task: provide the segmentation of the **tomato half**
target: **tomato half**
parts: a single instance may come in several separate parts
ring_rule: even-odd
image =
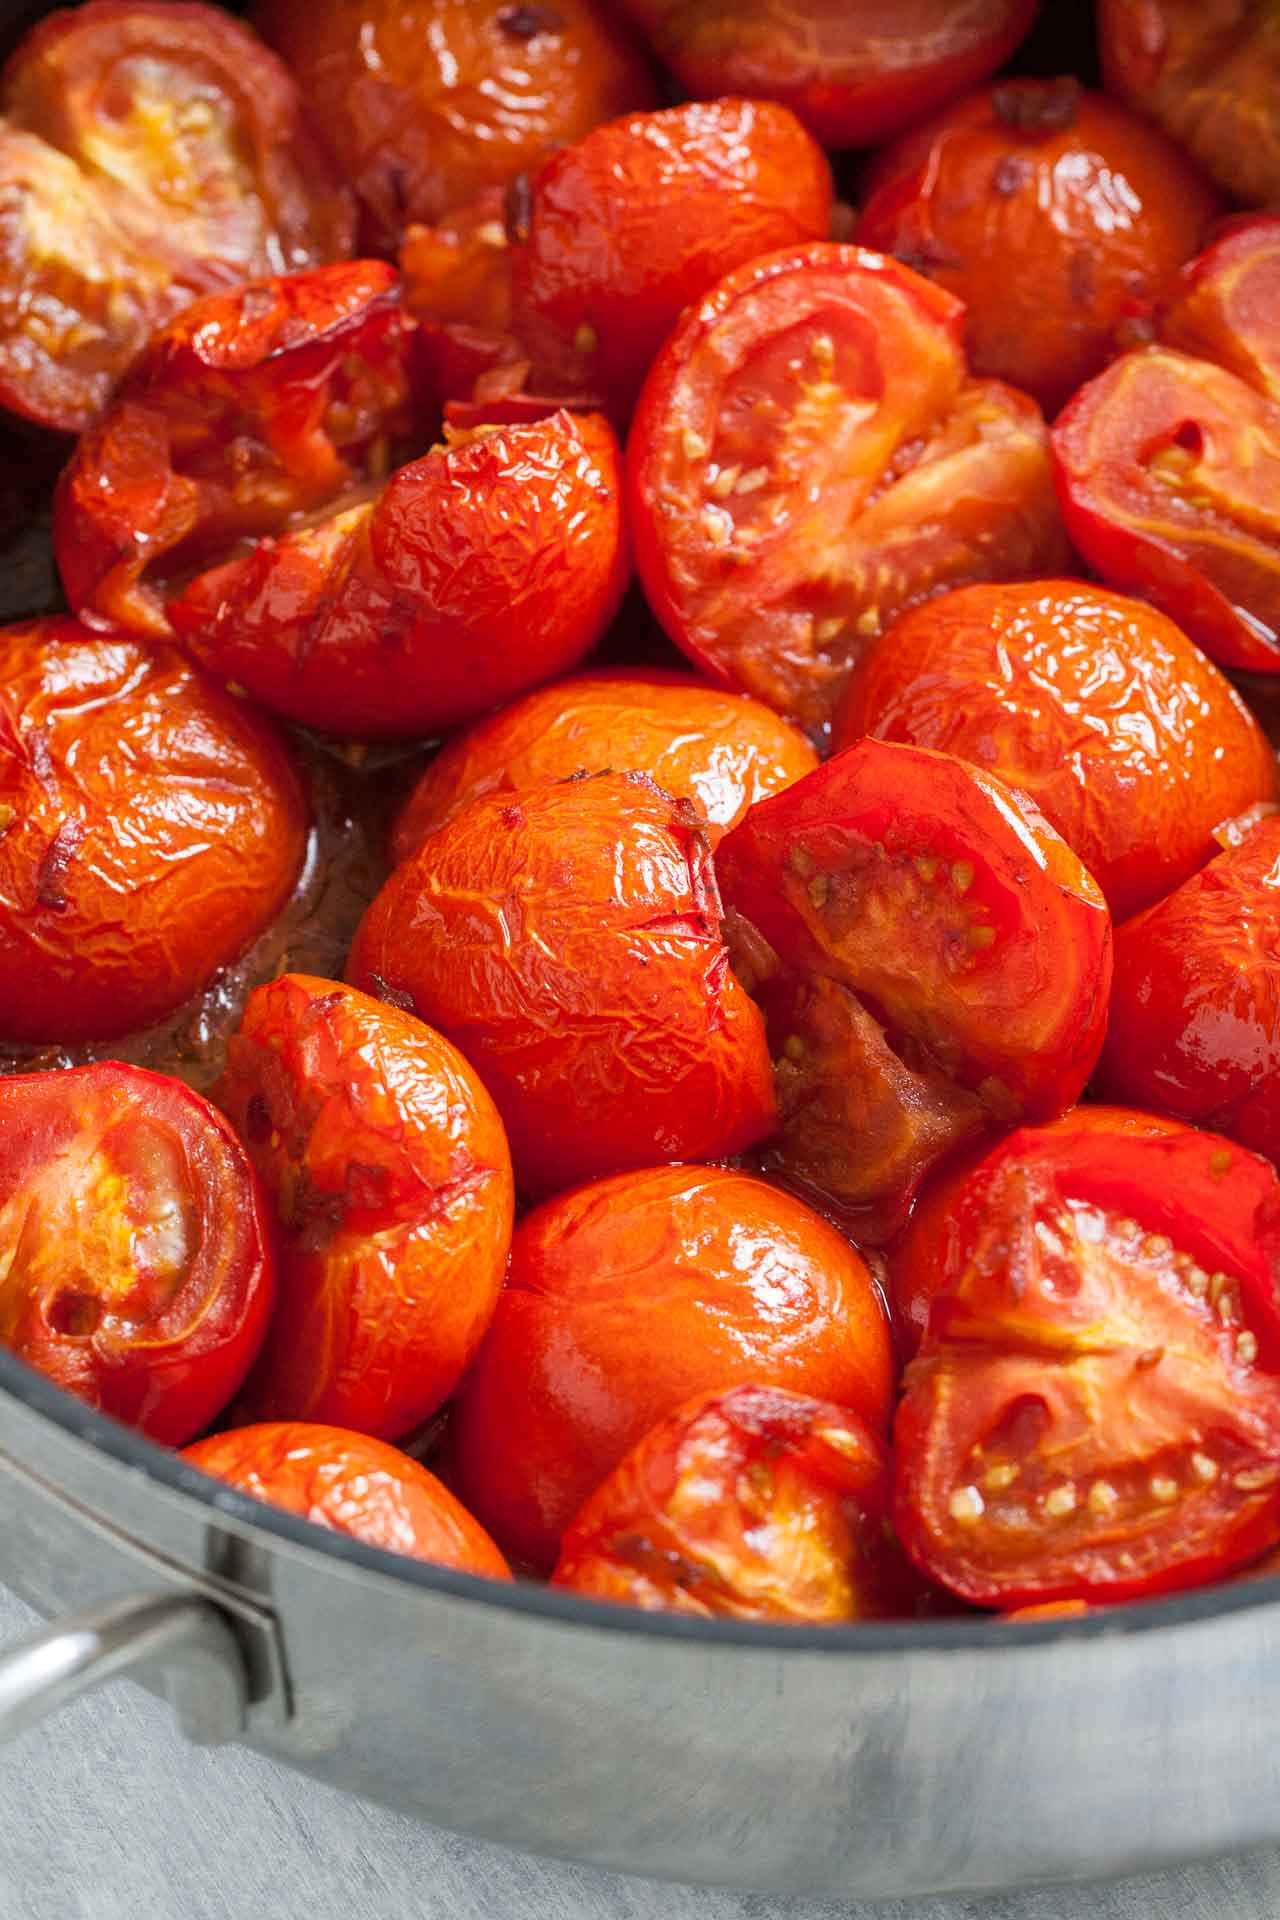
[[[227,1122],[203,1099],[180,1082],[114,1061],[0,1080],[0,1341],[57,1384],[159,1441],[179,1446],[207,1425],[237,1389],[263,1340],[274,1299],[274,1259],[267,1206],[248,1159]]]
[[[1276,322],[1280,292],[1280,215],[1241,216],[1220,226],[1215,239],[1170,283],[1157,317],[1160,340],[1175,349],[1207,359],[1235,373],[1257,392],[1280,405],[1280,323]]]

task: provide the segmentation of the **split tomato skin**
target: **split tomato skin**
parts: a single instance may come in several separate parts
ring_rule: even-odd
[[[113,1061],[68,1070],[0,1078],[0,1341],[59,1386],[164,1444],[181,1445],[208,1424],[239,1387],[263,1340],[275,1296],[275,1256],[268,1207],[251,1165],[229,1124],[203,1098],[178,1081]]]
[[[652,1429],[592,1494],[564,1537],[551,1583],[597,1600],[688,1615],[800,1624],[834,1624],[894,1612],[894,1555],[885,1536],[890,1490],[887,1452],[862,1421],[844,1408],[775,1388],[741,1386],[698,1397]]]
[[[178,1008],[270,925],[291,895],[303,865],[310,825],[304,793],[285,749],[266,723],[169,648],[93,633],[69,619],[53,618],[0,631],[0,1033],[10,1042],[72,1044],[114,1038],[155,1022]]]
[[[627,584],[631,565],[621,503],[621,455],[605,417],[559,409],[541,420],[465,433],[397,472],[372,502],[346,509],[317,527],[283,536],[199,576],[167,606],[169,617],[184,645],[214,673],[237,682],[272,711],[325,732],[361,738],[412,738],[460,724],[578,664],[607,629]]]
[[[502,1287],[515,1205],[510,1158],[497,1111],[474,1073],[449,1043],[406,1013],[331,981],[287,973],[252,994],[214,1096],[233,1122],[273,1202],[280,1233],[280,1299],[271,1333],[237,1404],[246,1420],[313,1420],[393,1439],[422,1424],[449,1396],[478,1345]]]
[[[867,735],[949,753],[985,768],[1034,801],[1098,883],[1119,922],[1175,888],[1219,848],[1214,832],[1220,823],[1277,796],[1277,762],[1261,728],[1234,688],[1170,620],[1148,605],[1079,581],[1049,580],[1020,585],[981,585],[943,595],[906,615],[866,654],[855,672],[834,729],[837,749]]]
[[[748,1175],[719,1167],[656,1167],[596,1182],[548,1201],[518,1225],[506,1287],[488,1334],[455,1402],[451,1463],[460,1494],[512,1556],[549,1573],[562,1536],[591,1493],[655,1424],[696,1395],[737,1386],[776,1387],[840,1404],[881,1434],[889,1420],[893,1382],[887,1315],[866,1264],[842,1236],[800,1200]]]
[[[182,1451],[185,1462],[240,1492],[374,1547],[492,1579],[511,1579],[506,1560],[483,1529],[429,1469],[382,1440],[321,1423],[279,1421],[237,1427],[202,1439]]]
[[[549,787],[480,798],[428,839],[390,878],[361,921],[347,967],[351,983],[404,1007],[449,1037],[479,1073],[504,1119],[520,1189],[535,1195],[621,1168],[734,1155],[756,1143],[773,1125],[772,1079],[761,1017],[729,969],[709,851],[698,814],[639,775],[606,773]]]

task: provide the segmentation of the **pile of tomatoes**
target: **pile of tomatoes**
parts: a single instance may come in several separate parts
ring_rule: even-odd
[[[10,625],[0,632],[0,1340],[54,1382],[244,1491],[396,1552],[641,1607],[786,1622],[1103,1606],[1262,1567],[1280,1547],[1280,778],[1267,730],[1280,684],[1280,214],[1280,40],[1269,5],[1103,0],[1060,46],[1030,0],[787,1],[262,0],[248,21],[199,0],[87,0],[36,25],[0,75],[0,372]],[[58,588],[40,571],[47,511]]]

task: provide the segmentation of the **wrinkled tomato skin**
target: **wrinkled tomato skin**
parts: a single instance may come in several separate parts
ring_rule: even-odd
[[[1217,1136],[1185,1130],[1153,1138],[1099,1130],[1015,1133],[1000,1157],[969,1179],[957,1203],[945,1270],[919,1355],[909,1368],[895,1424],[895,1532],[922,1571],[974,1605],[1012,1608],[1061,1600],[1122,1601],[1202,1583],[1258,1557],[1280,1537],[1280,1319],[1275,1288],[1280,1262],[1280,1187],[1268,1163]]]
[[[190,1465],[245,1494],[372,1546],[488,1578],[510,1580],[511,1573],[500,1551],[477,1522],[429,1470],[385,1441],[325,1424],[281,1421],[243,1426],[210,1436],[184,1449],[182,1457]]]
[[[520,1189],[536,1194],[626,1167],[731,1156],[755,1144],[774,1124],[771,1070],[760,1015],[729,969],[707,841],[690,803],[673,800],[642,776],[606,773],[514,795],[496,794],[476,800],[395,871],[361,921],[347,966],[351,983],[405,1007],[450,1038],[478,1072],[504,1119]]]
[[[455,1403],[451,1463],[460,1495],[511,1555],[549,1573],[562,1535],[590,1494],[653,1426],[695,1395],[738,1385],[778,1387],[841,1404],[882,1434],[889,1418],[893,1383],[887,1315],[865,1262],[837,1232],[801,1201],[748,1175],[712,1167],[665,1167],[617,1176],[556,1197],[526,1217],[516,1229],[508,1280],[491,1327]]]
[[[451,1393],[482,1336],[501,1290],[513,1220],[513,1182],[505,1136],[490,1098],[457,1050],[410,1015],[333,982],[290,973],[260,988],[251,997],[214,1096],[239,1133],[275,1206],[281,1249],[281,1295],[271,1333],[236,1408],[245,1419],[307,1419],[394,1439],[424,1422]]]
[[[1007,58],[1027,32],[1035,12],[1035,0],[910,0],[892,7],[849,7],[845,0],[809,0],[802,10],[777,0],[626,0],[627,8],[688,92],[709,97],[731,92],[783,101],[827,147],[878,145],[983,80]]]
[[[313,529],[262,542],[252,553],[199,576],[167,608],[182,643],[213,672],[238,683],[273,712],[323,731],[362,738],[413,738],[465,722],[580,662],[608,627],[626,587],[631,565],[621,504],[621,457],[613,431],[603,416],[560,410],[539,421],[477,430],[399,470],[372,503],[349,509]]]
[[[65,618],[0,629],[0,1035],[11,1041],[67,1044],[115,1038],[172,1013],[270,924],[291,894],[302,867],[309,831],[308,808],[291,761],[267,724],[169,649],[96,634]]]
[[[554,7],[496,6],[485,0],[311,0],[259,0],[254,23],[291,69],[338,170],[354,187],[363,208],[365,244],[375,251],[393,251],[411,222],[431,222],[493,187],[503,187],[556,148],[579,138],[600,121],[655,104],[649,63],[607,6],[595,0],[557,0]]]
[[[663,790],[698,807],[713,847],[756,801],[784,788],[816,767],[816,756],[805,738],[761,703],[713,687],[691,675],[654,669],[606,669],[553,683],[500,710],[448,744],[427,767],[398,820],[392,838],[392,857],[398,864],[416,852],[425,839],[474,800],[495,793],[551,785],[582,772],[636,772],[649,775]]]
[[[206,1426],[236,1391],[261,1344],[274,1303],[275,1260],[268,1206],[248,1159],[228,1124],[203,1098],[178,1081],[113,1061],[73,1069],[0,1079],[0,1341],[59,1386],[164,1444],[181,1445]]]
[[[239,542],[283,532],[294,516],[312,512],[364,482],[368,468],[387,460],[388,443],[410,435],[418,409],[410,335],[394,270],[380,262],[353,262],[254,283],[199,300],[153,337],[122,383],[113,405],[79,442],[58,486],[55,510],[55,548],[66,597],[79,615],[146,636],[173,637],[164,606],[164,579],[223,556]]]
[[[773,706],[822,742],[852,666],[869,641],[912,604],[973,580],[1060,571],[1068,558],[1052,490],[1045,425],[1033,401],[997,384],[969,381],[961,345],[963,308],[919,273],[864,249],[823,242],[766,256],[729,275],[685,316],[654,362],[638,402],[628,445],[628,483],[638,571],[651,608],[671,638],[702,671]]]
[[[957,105],[877,159],[855,235],[860,244],[903,259],[965,302],[967,351],[974,373],[1005,380],[1032,395],[1051,415],[1110,358],[1119,326],[1148,309],[1177,269],[1199,249],[1221,202],[1199,173],[1162,134],[1101,95],[1083,91],[1074,79],[1003,81]]]
[[[0,403],[46,426],[79,433],[100,413],[117,378],[149,336],[196,296],[234,281],[347,256],[355,233],[351,196],[336,181],[303,123],[297,91],[289,73],[249,29],[220,8],[178,0],[91,0],[50,15],[15,49],[0,78],[0,262]]]
[[[986,768],[1035,802],[1098,883],[1119,922],[1175,888],[1219,848],[1213,833],[1220,823],[1277,796],[1277,764],[1261,728],[1230,683],[1172,622],[1150,606],[1084,583],[1065,580],[962,588],[904,616],[866,655],[855,672],[834,730],[837,749],[867,735],[948,753]]]
[[[823,1625],[892,1613],[904,1583],[885,1535],[890,1489],[887,1452],[857,1416],[835,1405],[774,1388],[744,1386],[700,1396],[651,1430],[590,1497],[564,1537],[551,1584],[617,1604],[687,1615]]]
[[[1118,1097],[1158,1108],[1231,1137],[1274,1160],[1280,1159],[1280,945],[1275,934],[1280,907],[1280,818],[1272,813],[1257,822],[1238,845],[1226,847],[1190,880],[1118,931],[1108,1042],[1100,1066],[1101,1082]]]

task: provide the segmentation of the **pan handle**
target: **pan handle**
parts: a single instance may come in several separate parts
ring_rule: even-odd
[[[184,1734],[200,1745],[216,1745],[236,1738],[245,1727],[249,1690],[244,1654],[228,1615],[211,1601],[193,1594],[141,1594],[71,1616],[0,1655],[0,1746],[50,1715],[66,1703],[97,1686],[150,1663],[165,1667],[168,1695]]]

